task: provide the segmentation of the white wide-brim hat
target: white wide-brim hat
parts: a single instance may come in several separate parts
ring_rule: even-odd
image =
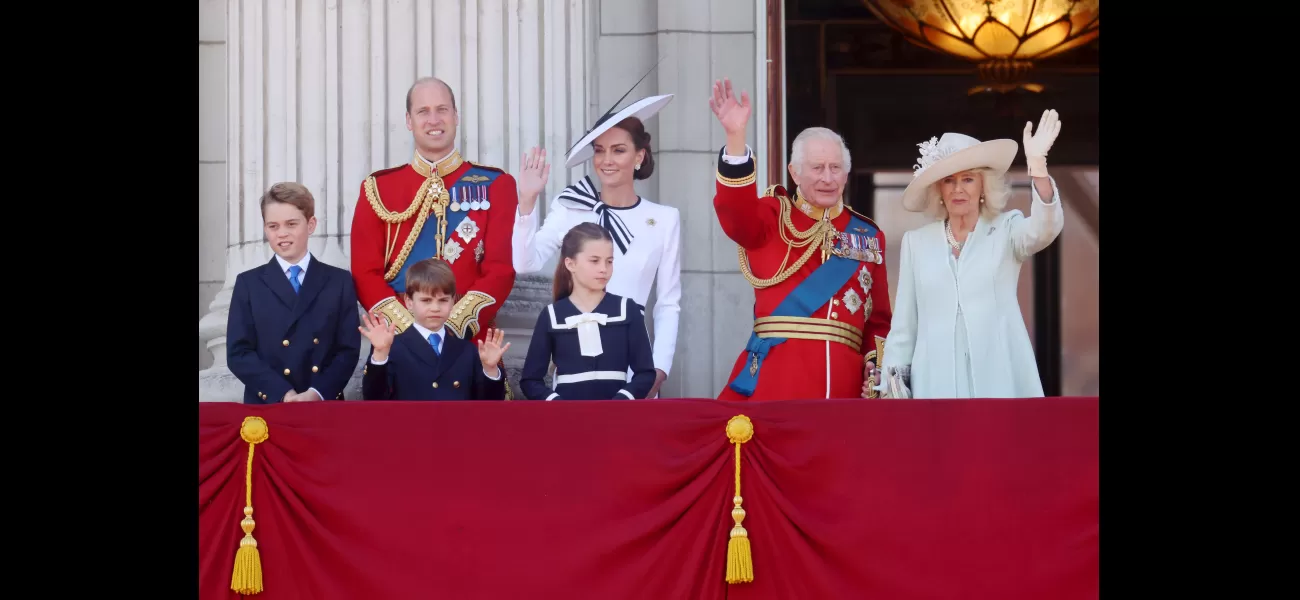
[[[915,212],[926,211],[926,189],[934,183],[951,175],[976,168],[989,168],[999,174],[1006,173],[1018,152],[1018,143],[1011,139],[1000,139],[983,142],[966,135],[950,132],[920,144],[920,157],[912,180],[904,192],[903,203],[905,209]]]
[[[596,138],[627,118],[635,117],[644,122],[656,114],[672,100],[674,94],[666,94],[644,98],[616,112],[608,112],[597,121],[595,126],[582,137],[569,151],[566,162],[566,168],[570,168],[582,163],[594,155],[592,144]]]

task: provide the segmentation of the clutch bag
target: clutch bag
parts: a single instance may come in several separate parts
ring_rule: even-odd
[[[887,398],[902,399],[909,399],[912,397],[909,385],[910,381],[910,366],[904,366],[902,367],[887,367],[886,371],[884,375],[886,386],[885,394]]]

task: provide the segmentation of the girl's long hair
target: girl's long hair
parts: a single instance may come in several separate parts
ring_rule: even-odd
[[[606,230],[596,223],[585,222],[575,226],[566,233],[561,244],[561,254],[553,280],[553,300],[558,301],[570,295],[573,287],[572,275],[565,265],[564,259],[574,259],[588,241],[603,240],[612,243],[612,238]]]

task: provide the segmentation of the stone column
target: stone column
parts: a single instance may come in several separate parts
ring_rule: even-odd
[[[682,217],[682,310],[672,373],[660,393],[665,397],[714,397],[721,390],[732,364],[745,343],[751,324],[752,290],[739,273],[734,244],[722,232],[712,208],[716,152],[726,141],[707,104],[713,80],[729,76],[738,90],[747,90],[756,109],[750,119],[749,144],[761,153],[766,145],[755,125],[765,118],[759,98],[764,92],[757,76],[766,66],[757,53],[756,27],[766,26],[756,18],[755,1],[658,0],[652,3],[633,0],[602,0],[600,7],[599,70],[601,111],[662,56],[666,57],[652,76],[632,96],[641,97],[657,93],[674,93],[676,98],[648,125],[656,154],[655,175],[637,187],[656,201],[679,209]]]
[[[323,261],[347,269],[350,225],[361,182],[370,172],[408,162],[414,147],[404,120],[406,90],[416,78],[432,74],[447,81],[456,94],[461,117],[459,147],[466,158],[516,174],[522,153],[535,144],[548,148],[553,164],[546,197],[554,195],[576,176],[562,168],[562,152],[586,127],[589,48],[588,0],[374,0],[369,2],[330,0],[267,0],[263,3],[231,0],[226,5],[226,181],[227,217],[224,285],[199,323],[200,338],[213,354],[212,366],[199,372],[200,401],[240,401],[242,387],[225,365],[225,325],[234,278],[238,273],[266,262],[272,254],[263,240],[258,200],[265,189],[277,181],[297,181],[309,187],[317,201],[318,227],[309,247]],[[515,348],[525,348],[536,311],[526,316],[527,331],[507,326],[514,343],[507,363],[522,361]],[[503,322],[517,322],[511,310],[531,310],[531,302],[508,302],[500,314]],[[359,397],[359,377],[354,379],[347,396]]]

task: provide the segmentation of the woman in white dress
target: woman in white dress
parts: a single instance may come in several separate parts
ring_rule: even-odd
[[[1061,127],[1055,110],[1047,110],[1035,133],[1030,122],[1024,129],[1024,146],[1031,183],[1032,206],[1028,217],[1018,210],[1003,211],[1011,192],[1004,176],[1018,151],[1015,140],[1003,139],[984,142],[953,132],[921,144],[921,154],[914,177],[902,198],[906,210],[932,213],[936,222],[905,233],[899,246],[900,260],[894,312],[881,361],[883,383],[878,387],[884,397],[949,398],[1040,397],[1044,395],[1031,342],[1017,298],[1017,282],[1023,263],[1053,242],[1063,229],[1063,212],[1056,183],[1047,173],[1046,156]]]
[[[518,274],[537,272],[554,256],[565,234],[578,223],[594,222],[606,229],[614,240],[613,272],[606,288],[610,293],[630,298],[645,307],[653,284],[658,283],[657,299],[653,308],[653,360],[657,377],[648,397],[655,398],[671,370],[678,330],[680,307],[680,214],[677,208],[654,203],[637,194],[633,181],[646,179],[653,173],[654,161],[650,145],[651,137],[642,124],[671,100],[672,94],[643,99],[616,113],[608,111],[570,151],[565,165],[572,168],[590,158],[601,185],[598,193],[588,176],[560,192],[551,202],[545,221],[539,226],[535,198],[520,198],[512,239],[514,268]],[[524,174],[548,171],[543,155],[534,153],[524,158]]]

